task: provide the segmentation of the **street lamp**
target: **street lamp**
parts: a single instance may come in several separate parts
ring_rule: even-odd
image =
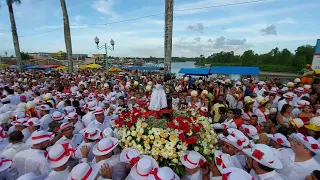
[[[97,48],[98,50],[105,49],[106,55],[106,60],[105,64],[106,62],[106,69],[108,74],[109,65],[108,62],[108,54],[107,50],[110,49],[108,50],[114,51],[114,46],[115,44],[113,39],[110,40],[110,42],[111,46],[108,46],[106,42],[104,45],[100,46],[98,45],[99,43],[99,38],[96,36],[94,39],[94,40],[97,45]]]

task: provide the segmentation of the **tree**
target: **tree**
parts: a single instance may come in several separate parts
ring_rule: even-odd
[[[23,60],[29,60],[34,58],[27,53],[21,52],[22,61]]]
[[[9,13],[11,25],[12,34],[14,47],[15,48],[15,52],[17,60],[17,65],[19,70],[22,70],[22,60],[20,50],[19,41],[17,31],[15,20],[13,8],[13,4],[21,4],[21,0],[7,0],[7,2]]]
[[[72,49],[71,37],[70,28],[68,14],[66,5],[65,0],[60,0],[63,15],[64,27],[64,34],[66,47],[68,62],[68,70],[70,74],[73,70],[73,66]]]
[[[286,64],[290,64],[292,63],[292,59],[293,55],[289,50],[285,48],[285,49],[282,50],[280,54],[280,60],[281,58],[280,64],[284,65]]]
[[[4,52],[7,58],[8,55],[8,52],[7,51]]]
[[[255,65],[259,62],[258,61],[257,62],[258,58],[256,54],[255,55],[254,51],[250,50],[246,50],[248,51],[245,51],[241,57],[242,63],[244,65]]]
[[[296,56],[301,57],[301,56],[305,56],[306,60],[307,65],[308,64],[311,64],[312,62],[315,50],[315,47],[310,45],[304,45],[306,46],[302,46],[298,47],[296,51],[294,52],[296,52]]]

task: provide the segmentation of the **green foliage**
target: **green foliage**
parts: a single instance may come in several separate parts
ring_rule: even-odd
[[[150,116],[148,119],[148,125],[152,128],[161,128],[166,129],[167,127],[167,120],[165,119],[157,119],[153,116]]]
[[[263,54],[257,54],[252,50],[248,50],[244,52],[241,56],[235,55],[233,51],[229,52],[223,52],[215,53],[211,55],[206,58],[202,55],[198,58],[194,58],[197,60],[196,65],[203,66],[206,64],[210,64],[216,66],[259,66],[262,71],[287,72],[295,72],[299,71],[304,68],[306,64],[311,64],[313,59],[314,51],[314,46],[306,45],[297,48],[294,53],[291,52],[286,48],[282,50],[276,47],[267,53]]]
[[[32,59],[34,58],[27,53],[21,52],[21,56],[22,60],[27,60]]]

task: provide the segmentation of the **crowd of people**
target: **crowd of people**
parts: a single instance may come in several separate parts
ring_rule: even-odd
[[[316,80],[311,84],[303,84],[298,77],[294,81],[284,83],[277,79],[259,81],[250,77],[237,80],[230,80],[223,76],[216,78],[195,78],[188,76],[178,78],[165,75],[132,75],[128,74],[108,75],[103,72],[93,72],[89,71],[76,73],[31,71],[17,72],[3,69],[0,74],[0,179],[11,180],[15,179],[24,180],[36,179],[41,180],[92,180],[96,179],[131,180],[199,180],[203,179],[242,180],[320,180],[320,95],[320,85]],[[188,108],[199,109],[199,113],[212,119],[212,128],[218,135],[217,149],[210,160],[192,148],[188,150],[179,159],[186,170],[181,178],[169,167],[159,167],[158,163],[153,157],[142,154],[134,148],[122,148],[119,144],[119,134],[114,124],[122,112],[131,111],[135,108],[153,110],[172,109],[176,111]],[[170,121],[170,115],[165,117]]]

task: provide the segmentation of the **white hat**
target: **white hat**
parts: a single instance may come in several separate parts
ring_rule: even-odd
[[[233,144],[234,146],[240,150],[241,150],[245,147],[249,145],[249,139],[243,134],[244,133],[234,128],[230,128],[227,130],[229,134],[237,139],[237,142]]]
[[[261,86],[263,86],[265,83],[266,82],[260,81],[259,81],[258,85]]]
[[[68,180],[94,180],[99,172],[101,170],[98,168],[94,168],[87,163],[80,163],[74,167],[70,173],[69,177],[68,175]]]
[[[79,116],[77,113],[73,112],[70,113],[64,118],[68,120],[73,119],[78,120]]]
[[[134,81],[134,85],[136,86],[140,84],[139,83],[138,81]]]
[[[25,124],[25,126],[40,126],[40,120],[38,118],[34,117],[35,118],[30,118]]]
[[[296,78],[294,81],[294,83],[298,83],[301,82],[300,78]]]
[[[296,107],[300,107],[300,108],[310,105],[310,102],[305,100],[299,100],[297,103]]]
[[[227,129],[228,127],[228,123],[214,123],[212,126],[213,129]]]
[[[290,138],[293,138],[297,140],[301,143],[307,148],[311,151],[316,154],[319,154],[320,152],[320,146],[319,142],[312,137],[310,136],[304,136],[303,134],[299,133],[292,133],[290,136]]]
[[[65,114],[70,114],[68,113],[76,112],[76,109],[75,108],[71,106],[68,106],[63,109],[65,110],[63,110]]]
[[[230,167],[235,167],[235,165],[234,165],[232,160],[229,154],[225,154],[221,152],[223,151],[216,150],[214,154],[215,156],[214,161],[215,159],[215,163],[220,172],[224,169]]]
[[[243,149],[243,152],[248,156],[252,158],[260,164],[261,164],[270,168],[275,169],[282,169],[283,167],[282,163],[281,162],[274,153],[272,149],[268,146],[264,144],[257,144],[251,148],[249,148]]]
[[[185,76],[184,81],[188,81],[189,79],[190,78],[186,77]]]
[[[8,159],[0,158],[0,172],[1,172],[7,169],[11,166],[12,162],[12,161]]]
[[[46,178],[47,176],[47,174],[43,175],[38,175],[34,172],[30,172],[28,173],[27,173],[19,177],[17,180],[42,180]]]
[[[259,139],[259,135],[257,130],[256,127],[255,127],[251,125],[247,125],[243,124],[242,127],[244,131],[244,133],[245,133],[251,138],[256,140]]]
[[[267,136],[277,143],[283,146],[290,147],[291,147],[291,146],[288,140],[284,135],[280,133],[275,133],[277,134],[270,134]]]
[[[51,140],[54,136],[54,134],[53,133],[41,130],[39,131],[34,131],[36,132],[32,133],[31,137],[31,141],[30,144],[32,145],[39,144],[46,141]]]
[[[90,111],[94,111],[97,107],[97,105],[95,101],[91,101],[88,103],[88,107],[87,107]]]
[[[115,97],[111,97],[110,101],[111,99],[111,102],[115,102],[116,100],[116,98]]]
[[[288,87],[284,87],[280,90],[283,92],[286,92],[288,89]]]
[[[220,140],[230,144],[240,150],[244,149],[243,148],[243,143],[242,141],[235,138],[234,136],[228,135],[227,137],[223,136],[220,136]]]
[[[60,113],[62,112],[56,111],[51,115],[51,118],[56,121],[59,121],[63,119],[64,118],[64,114]]]
[[[41,110],[48,111],[52,109],[49,105],[45,104],[43,104],[37,107],[39,108],[37,109]]]
[[[221,173],[224,180],[253,180],[254,178],[249,174],[242,169],[231,167],[229,168],[227,168],[223,169]]]
[[[295,128],[300,128],[304,126],[304,121],[303,123],[302,119],[298,118],[296,118],[289,121]]]
[[[69,159],[74,152],[74,148],[73,150],[72,147],[69,143],[65,143],[63,144],[57,144],[51,147],[48,153],[48,154],[47,158],[49,167],[54,168],[56,168],[62,166],[67,163]]]
[[[166,167],[156,168],[152,169],[152,170],[149,175],[148,178],[148,180],[180,180],[179,176],[173,172],[174,171],[170,168],[165,166]]]
[[[198,92],[196,90],[192,90],[190,93],[192,97],[197,97],[198,96]]]
[[[62,124],[61,124],[59,129],[58,132],[61,132],[65,129],[69,127],[74,127],[73,123],[67,122]]]
[[[303,93],[305,92],[305,89],[303,87],[299,87],[295,89],[296,92]]]
[[[152,169],[157,168],[159,167],[158,163],[152,157],[144,155],[145,156],[142,156],[140,160],[131,168],[130,175],[132,178],[142,180],[147,180],[148,178],[148,176],[152,170]]]
[[[276,113],[277,111],[277,109],[275,108],[271,108],[270,111],[270,113]]]
[[[36,104],[34,103],[36,102],[31,101],[27,102],[26,107],[27,108],[35,108]]]
[[[186,167],[190,169],[194,169],[203,165],[206,161],[205,157],[204,157],[199,153],[195,151],[185,151],[184,155],[180,157],[180,160],[182,164]]]
[[[152,80],[151,82],[150,80],[147,84],[147,85],[152,86],[153,84]]]
[[[96,115],[104,113],[104,109],[100,107],[97,107],[93,113],[95,115]]]
[[[16,120],[11,123],[11,125],[16,126],[25,126],[25,122],[26,124],[28,120],[28,118],[20,118]]]
[[[146,89],[147,91],[151,91],[152,90],[152,86],[148,85],[147,84]]]
[[[295,86],[293,82],[288,82],[287,85],[287,87],[291,88]]]
[[[125,148],[120,154],[120,161],[124,163],[131,164],[129,165],[134,166],[140,159],[140,152],[137,150],[133,148]]]
[[[283,97],[287,98],[288,99],[289,99],[294,97],[294,93],[290,92],[288,92],[284,94]]]
[[[47,99],[52,99],[52,97],[53,97],[51,93],[46,93],[44,97],[42,98]]]
[[[114,133],[112,129],[109,127],[107,127],[103,132],[103,137],[106,138],[110,137],[114,137]]]
[[[269,92],[269,93],[274,94],[278,93],[279,92],[279,88],[275,87],[272,87]]]
[[[98,128],[91,127],[87,127],[87,128],[80,130],[80,132],[78,132],[84,136],[84,138],[91,140],[97,140],[102,138],[102,134],[100,129]]]
[[[201,93],[201,95],[208,95],[209,94],[208,90],[203,90]]]
[[[116,148],[119,142],[116,138],[110,137],[108,138],[101,139],[95,146],[94,146],[92,151],[94,155],[98,156],[105,155],[109,153],[114,149]]]
[[[8,113],[4,113],[0,114],[0,124],[2,124],[7,123],[10,119],[10,114]]]
[[[304,87],[304,89],[309,90],[311,87],[311,85],[307,84],[305,84]]]

